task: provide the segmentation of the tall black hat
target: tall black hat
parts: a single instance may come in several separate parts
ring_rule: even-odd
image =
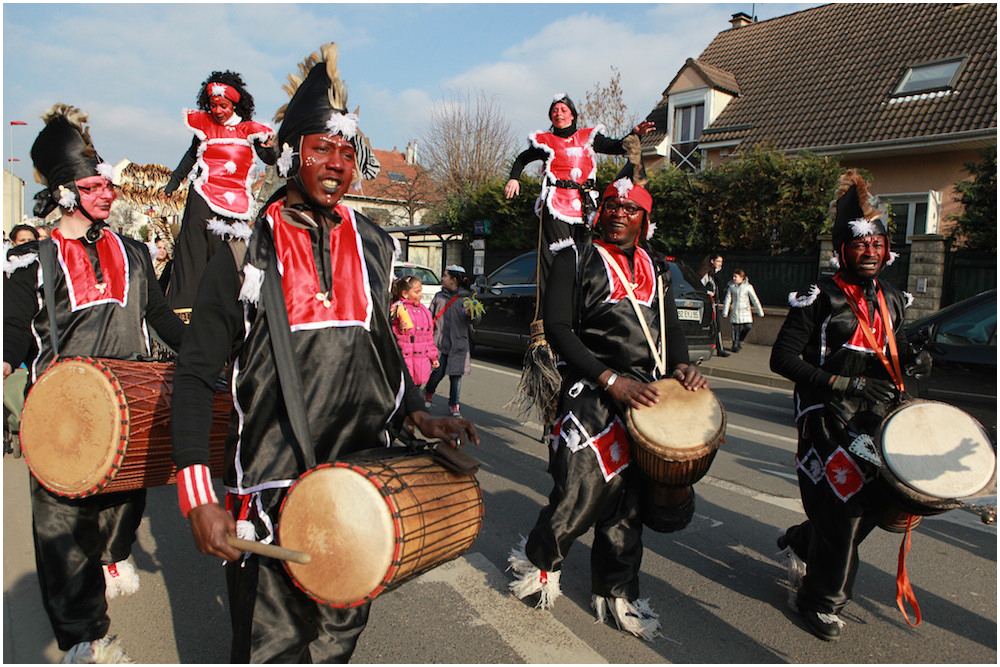
[[[840,256],[844,245],[855,238],[878,235],[885,236],[888,244],[890,236],[883,220],[884,212],[877,207],[874,199],[869,193],[868,184],[862,176],[852,169],[847,171],[840,179],[840,186],[835,204],[835,219],[832,231],[832,238],[835,255]]]
[[[341,135],[353,145],[356,155],[356,175],[373,180],[379,172],[380,164],[372,152],[367,139],[358,127],[358,114],[347,112],[347,86],[340,80],[337,68],[337,46],[333,42],[322,45],[319,54],[313,52],[299,67],[299,75],[289,74],[289,83],[283,87],[292,99],[275,114],[275,121],[281,123],[277,136],[279,155],[277,166],[279,175],[285,178],[292,178],[298,173],[300,166],[300,150],[302,137],[311,134]]]
[[[57,204],[71,211],[75,208],[79,199],[75,181],[97,175],[112,180],[113,168],[100,158],[90,138],[89,129],[85,125],[89,115],[79,109],[65,104],[56,104],[40,117],[46,124],[36,139],[30,151],[35,171],[35,181],[48,188],[36,194],[35,215],[43,217],[53,210]]]

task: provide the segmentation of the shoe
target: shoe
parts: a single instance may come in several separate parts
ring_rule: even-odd
[[[512,548],[508,557],[508,570],[513,570],[516,576],[509,586],[509,592],[520,600],[536,593],[540,593],[539,600],[535,607],[541,609],[551,609],[556,599],[561,596],[560,579],[560,572],[540,570],[526,557],[526,538],[522,537],[521,541],[517,547]]]
[[[609,598],[593,595],[592,604],[597,616],[597,622],[604,623],[609,608],[619,630],[626,632],[647,641],[652,641],[659,636],[661,626],[657,613],[653,612],[648,603],[648,599],[629,601],[623,598]]]
[[[741,348],[737,346],[734,346],[731,350],[732,353],[739,353],[741,350]]]
[[[133,660],[128,657],[116,636],[111,635],[95,640],[76,644],[68,651],[62,660],[60,664],[134,664]]]
[[[717,356],[722,357],[726,357],[730,356],[730,353],[725,350],[720,348],[717,352]]]
[[[138,590],[140,583],[138,575],[131,562],[123,560],[109,565],[102,565],[106,586],[106,596],[109,600],[120,595],[125,596],[133,594]]]
[[[424,398],[425,408],[429,408],[432,406],[432,402],[434,394],[429,392],[424,392]]]
[[[453,417],[461,417],[459,405],[449,405],[450,415]]]
[[[805,610],[800,613],[804,619],[809,630],[816,636],[825,641],[837,641],[840,637],[844,623],[836,614],[830,614],[809,610]]]

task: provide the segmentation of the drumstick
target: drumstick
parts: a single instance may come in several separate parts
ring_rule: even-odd
[[[275,545],[242,539],[227,534],[227,543],[232,547],[260,555],[277,559],[289,561],[301,564],[309,564],[312,558],[311,554],[284,548]]]

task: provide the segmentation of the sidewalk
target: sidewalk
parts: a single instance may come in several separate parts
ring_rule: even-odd
[[[705,360],[699,368],[704,376],[726,378],[768,386],[789,389],[793,389],[793,382],[771,371],[769,365],[769,361],[772,347],[768,346],[744,343],[740,353],[732,353],[727,357],[714,356]]]

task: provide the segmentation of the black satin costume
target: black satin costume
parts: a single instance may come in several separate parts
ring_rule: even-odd
[[[889,374],[873,352],[859,349],[860,334],[858,321],[848,305],[845,291],[829,276],[817,282],[818,291],[800,290],[798,307],[792,307],[774,345],[771,358],[771,369],[795,382],[794,405],[798,436],[796,463],[801,496],[808,520],[787,530],[786,541],[807,564],[807,573],[798,594],[798,608],[837,615],[850,600],[859,562],[858,547],[877,524],[878,515],[883,506],[875,467],[847,449],[858,435],[865,433],[875,436],[888,405],[838,396],[830,389],[830,376],[862,376],[890,380]],[[884,293],[900,353],[908,349],[902,331],[906,297],[891,284],[875,280],[862,286],[870,317],[878,311],[876,287]]]
[[[258,216],[246,261],[262,269],[275,258],[282,225],[308,230],[307,237],[300,235],[298,267],[285,262],[282,282],[289,314],[293,352],[302,380],[304,402],[317,465],[333,460],[334,447],[342,454],[388,445],[387,425],[391,418],[423,408],[423,402],[407,371],[388,318],[393,240],[369,219],[338,206],[345,221],[333,231],[288,223],[278,214],[284,199],[277,199]],[[212,385],[227,362],[233,358],[234,410],[227,447],[227,503],[237,519],[251,522],[259,540],[273,538],[279,518],[279,506],[288,488],[303,471],[299,464],[277,374],[263,302],[240,301],[241,284],[232,253],[219,252],[206,268],[175,379],[174,458],[179,468],[208,461],[208,439]],[[349,610],[335,610],[315,602],[300,591],[277,560],[248,554],[243,560],[226,565],[233,630],[232,658],[233,662],[347,662],[367,621],[368,604]],[[296,301],[287,302],[289,290],[303,286],[312,301],[316,283],[342,293],[366,294],[370,299],[367,324],[349,323],[297,326]],[[363,270],[354,274],[331,268],[331,237],[343,238],[359,239],[364,261]],[[249,277],[255,269],[248,267],[243,272]]]
[[[42,290],[54,286],[61,357],[80,355],[124,359],[149,355],[148,322],[167,343],[179,347],[185,327],[168,308],[154,275],[148,249],[144,245],[104,230],[104,241],[120,239],[128,267],[127,298],[124,306],[119,303],[80,304],[75,312],[71,309],[65,265],[60,263],[56,277],[45,276],[44,286],[39,285],[40,272],[38,259],[17,270],[4,281],[4,360],[16,368],[23,360],[29,363],[30,378],[33,383],[53,358],[49,334],[49,319]],[[128,558],[145,508],[145,489],[72,500],[48,492],[31,476],[30,483],[36,566],[44,604],[60,650],[67,650],[78,643],[103,638],[110,628],[102,567]],[[109,266],[102,266],[91,242],[81,239],[61,241],[84,249],[95,276],[110,283]],[[38,246],[33,242],[18,248],[20,256],[28,259]],[[58,418],[59,406],[52,406],[53,418]]]
[[[575,285],[570,300],[557,289],[546,291],[546,330],[553,332],[550,341],[564,363],[560,367],[563,378],[549,458],[554,487],[527,540],[526,553],[530,561],[541,570],[558,571],[575,539],[595,526],[591,560],[592,592],[597,595],[635,600],[639,594],[638,576],[642,555],[639,472],[628,466],[631,443],[625,428],[625,409],[605,391],[597,377],[606,370],[646,383],[658,378],[658,371],[632,306],[625,299],[611,301],[610,271],[593,245],[584,246],[578,264],[574,247],[557,253],[552,268],[553,285]],[[671,289],[665,284],[665,305],[668,369],[688,361],[688,351],[677,316]],[[658,301],[654,288],[649,305],[640,306],[656,343],[659,339]],[[644,250],[624,253],[628,263],[627,277],[639,261],[650,262]],[[656,273],[664,273],[662,264],[653,263]],[[621,256],[623,252],[609,246],[612,253]]]

